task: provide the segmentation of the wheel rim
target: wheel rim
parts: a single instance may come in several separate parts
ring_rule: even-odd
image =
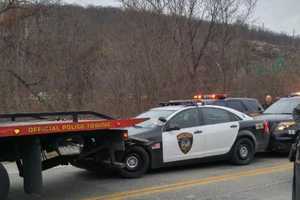
[[[138,167],[139,163],[139,158],[138,160],[137,156],[133,155],[129,155],[131,156],[127,157],[126,162],[126,167],[130,170],[132,170]]]
[[[248,147],[245,145],[241,145],[239,152],[240,156],[242,159],[246,159],[248,157],[249,153]]]

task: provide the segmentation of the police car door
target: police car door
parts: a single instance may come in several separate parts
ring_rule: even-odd
[[[239,129],[239,124],[238,119],[233,114],[226,110],[219,108],[201,108],[200,111],[201,111],[204,124],[201,128],[202,134],[205,139],[205,144],[204,148],[203,156],[208,156],[221,155],[229,152],[237,137]]]
[[[200,138],[202,137],[199,131],[199,127],[200,123],[199,117],[200,117],[198,108],[192,108],[190,109],[184,110],[176,114],[167,122],[162,134],[163,152],[163,161],[166,162],[178,161],[182,160],[191,159],[199,157],[199,150],[200,152],[203,145],[203,140]]]

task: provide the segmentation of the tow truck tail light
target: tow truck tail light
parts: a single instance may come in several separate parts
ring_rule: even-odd
[[[128,132],[123,132],[122,138],[124,139],[122,140],[126,140],[124,141],[128,140]]]
[[[270,129],[268,121],[264,121],[263,126],[264,124],[264,133],[269,134],[270,133]]]

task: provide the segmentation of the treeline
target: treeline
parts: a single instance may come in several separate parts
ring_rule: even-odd
[[[265,93],[280,96],[299,89],[300,61],[299,39],[263,30],[250,28],[246,24],[246,20],[224,21],[218,20],[227,13],[213,13],[209,9],[210,16],[204,20],[170,13],[163,13],[156,10],[133,7],[128,4],[122,9],[94,7],[84,8],[76,6],[56,4],[52,5],[41,5],[37,8],[31,6],[0,15],[0,88],[0,113],[13,112],[84,110],[93,110],[115,116],[131,116],[164,100],[190,98],[196,93],[224,92],[234,96],[242,96],[262,98]]]

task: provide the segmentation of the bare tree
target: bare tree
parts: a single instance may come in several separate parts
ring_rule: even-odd
[[[35,91],[34,87],[40,83],[42,79],[40,77],[36,82],[32,82],[32,80],[26,80],[23,74],[19,72],[16,68],[8,67],[13,63],[20,61],[24,62],[26,55],[32,55],[37,58],[42,59],[38,55],[26,48],[23,48],[21,44],[25,41],[18,40],[17,36],[20,31],[24,32],[23,33],[22,39],[26,40],[27,34],[28,36],[27,30],[26,19],[38,15],[46,10],[46,5],[47,7],[53,3],[58,3],[50,0],[49,1],[11,0],[4,0],[0,2],[0,34],[2,42],[0,48],[2,49],[1,53],[5,55],[10,59],[5,67],[3,62],[1,68],[1,72],[14,80],[26,90],[36,99],[49,110],[53,110],[54,109],[52,105],[40,96],[38,91]],[[19,56],[13,55],[11,50],[17,48]],[[22,26],[22,30],[20,30],[20,25]],[[22,65],[24,63],[18,63]]]
[[[229,85],[229,80],[234,80],[235,76],[236,78],[237,71],[240,67],[238,62],[234,62],[239,59],[239,46],[241,45],[240,36],[240,27],[247,23],[251,16],[254,10],[257,0],[238,1],[236,0],[220,0],[218,4],[218,14],[217,18],[218,26],[218,31],[216,34],[216,43],[218,43],[219,48],[215,54],[217,59],[215,59],[215,65],[220,71],[221,76],[223,80],[223,92],[227,92]]]
[[[125,8],[141,11],[148,11],[167,16],[170,15],[173,17],[174,25],[170,33],[177,47],[181,59],[180,64],[189,77],[192,81],[192,85],[186,87],[193,91],[200,87],[207,88],[208,86],[204,79],[199,79],[199,75],[203,74],[207,69],[207,64],[203,59],[211,50],[211,48],[217,46],[217,51],[220,52],[220,58],[214,63],[221,71],[223,79],[223,90],[226,90],[228,70],[231,65],[227,63],[225,54],[230,44],[237,40],[237,31],[236,24],[240,26],[247,23],[256,5],[256,0],[177,0],[165,0],[161,1],[155,0],[121,0]]]
[[[18,4],[18,11],[35,8],[32,15],[20,15],[9,23],[0,24],[0,108],[1,112],[91,109],[116,116],[131,116],[157,104],[158,102],[173,99],[191,98],[196,92],[228,92],[233,95],[255,97],[261,97],[267,90],[279,95],[287,93],[291,88],[296,90],[299,84],[298,78],[300,62],[298,45],[289,47],[290,39],[287,35],[278,34],[246,25],[251,17],[251,8],[256,4],[244,4],[248,1],[228,0],[167,0],[163,1],[145,0],[123,0],[125,9],[92,7],[86,8],[72,5]],[[279,56],[284,61],[280,72],[269,73]],[[294,42],[300,43],[295,37]]]

